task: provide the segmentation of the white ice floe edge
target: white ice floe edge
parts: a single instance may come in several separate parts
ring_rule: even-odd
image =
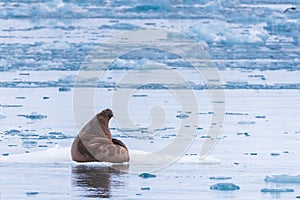
[[[0,156],[0,164],[3,163],[76,163],[71,160],[70,147],[61,147],[57,144],[55,147],[49,148],[45,150],[38,151],[27,153],[16,154],[12,154],[5,156]],[[186,155],[177,160],[177,163],[186,164],[216,164],[220,163],[220,160],[212,157],[208,156],[203,159],[196,155]],[[128,163],[124,163],[122,164],[138,163],[138,158],[148,154],[149,152],[138,150],[131,150],[130,153],[131,161]],[[112,163],[106,163],[104,162],[100,165],[112,165]],[[157,162],[165,157],[163,156],[158,158]],[[99,165],[99,163],[92,162],[93,165]],[[83,164],[82,162],[78,164]]]

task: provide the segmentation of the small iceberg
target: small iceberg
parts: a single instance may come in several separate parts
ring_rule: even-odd
[[[287,175],[274,175],[270,176],[266,176],[264,180],[265,182],[282,183],[295,183],[300,184],[300,175],[295,176]]]
[[[240,188],[239,186],[232,183],[219,183],[215,184],[211,186],[210,187],[211,190],[215,190],[226,191],[232,191],[239,190]]]
[[[268,188],[264,188],[260,190],[261,192],[266,193],[275,193],[290,192],[294,192],[294,190],[292,189],[287,189],[289,188],[285,189],[279,189],[281,188],[274,189]]]

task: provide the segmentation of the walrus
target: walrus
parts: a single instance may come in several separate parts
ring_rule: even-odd
[[[92,118],[81,130],[74,140],[71,148],[71,152],[72,160],[78,162],[102,162],[121,163],[129,161],[129,153],[127,148],[125,144],[121,141],[112,137],[109,127],[109,121],[113,116],[113,112],[109,109],[105,109]]]

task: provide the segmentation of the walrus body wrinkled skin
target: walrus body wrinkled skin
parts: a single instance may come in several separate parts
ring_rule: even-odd
[[[71,154],[73,161],[82,162],[105,162],[120,163],[129,161],[129,155],[128,150],[125,144],[119,140],[112,138],[109,128],[109,121],[113,115],[112,111],[110,109],[106,109],[99,113],[90,120],[82,129],[77,136],[73,142],[71,150]]]

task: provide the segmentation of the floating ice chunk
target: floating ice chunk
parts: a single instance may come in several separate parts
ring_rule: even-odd
[[[188,30],[189,34],[198,39],[206,41],[208,43],[218,42],[223,43],[231,43],[229,44],[236,43],[247,42],[256,43],[260,43],[266,40],[268,36],[267,32],[264,28],[264,24],[258,24],[254,26],[243,27],[235,26],[227,22],[216,20],[210,20],[210,23],[201,22],[197,25],[193,26]]]
[[[279,153],[272,153],[269,155],[274,156],[279,156],[281,154]]]
[[[211,190],[217,190],[226,191],[230,191],[239,190],[240,188],[239,186],[232,183],[219,183],[215,184],[211,186],[210,187]]]
[[[71,88],[67,87],[60,87],[59,90],[59,92],[67,92],[71,90]]]
[[[1,115],[0,113],[0,119],[5,119],[7,117],[5,115]]]
[[[141,190],[150,190],[150,187],[142,187]]]
[[[63,139],[74,138],[74,136],[72,136],[66,135],[61,132],[49,132],[48,135],[41,135],[37,138],[40,140],[45,139]]]
[[[246,125],[255,124],[255,122],[253,121],[239,121],[238,124],[242,125]]]
[[[138,88],[141,89],[148,89],[155,90],[158,89],[156,90],[165,89],[169,89],[167,87],[161,84],[155,83],[149,83],[144,85],[143,85]]]
[[[147,97],[149,95],[145,94],[135,94],[131,96],[135,97]]]
[[[19,96],[15,97],[15,99],[25,99],[27,98],[22,96]]]
[[[144,12],[142,13],[147,12],[158,12],[167,11],[170,9],[166,6],[162,6],[161,2],[155,5],[154,4],[150,5],[138,5],[133,8],[128,9],[127,11],[135,12],[137,13]]]
[[[127,53],[119,57],[122,59],[127,60],[131,60],[133,59],[140,60],[135,64],[131,62],[127,64],[134,64],[135,67],[139,66],[140,69],[153,69],[152,67],[156,68],[156,70],[158,66],[150,66],[154,64],[153,63],[152,60],[171,59],[177,59],[181,58],[177,55],[160,49],[150,48],[146,48],[139,50],[135,50]],[[125,64],[125,62],[120,60],[117,60],[122,62],[117,62],[120,64]],[[140,65],[145,65],[142,67],[140,67]]]
[[[289,188],[285,189],[278,188],[276,189],[264,188],[260,190],[261,192],[268,193],[274,193],[289,192],[294,192],[294,190],[292,189],[287,189]]]
[[[183,113],[179,113],[181,114],[176,115],[177,118],[184,119],[189,117],[189,115]]]
[[[13,104],[0,104],[0,107],[7,108],[16,108],[23,107],[23,105],[19,105],[15,104],[17,105]]]
[[[211,136],[210,136],[204,135],[206,136],[200,136],[200,138],[211,138]]]
[[[3,67],[5,69],[6,68],[10,68],[12,64],[7,60],[5,59],[0,59],[0,67]]]
[[[212,180],[227,180],[232,179],[232,177],[222,176],[218,176],[214,177],[214,176],[209,178]]]
[[[58,82],[63,83],[72,83],[72,85],[75,81],[76,77],[75,75],[68,75],[62,78],[60,78],[59,77]]]
[[[57,49],[61,50],[65,49],[69,49],[70,47],[70,45],[66,42],[59,41],[59,42],[48,43],[41,45],[41,48],[45,50],[46,49],[54,50]]]
[[[28,118],[34,120],[47,118],[47,116],[45,115],[38,114],[35,112],[34,112],[30,114],[25,115],[27,114],[20,114],[16,116]]]
[[[295,183],[300,184],[300,175],[296,176],[286,175],[274,175],[270,176],[266,176],[264,180],[265,182],[282,183]]]
[[[21,131],[19,130],[14,129],[10,130],[4,131],[4,134],[7,135],[17,135],[21,133]]]
[[[143,173],[138,176],[145,179],[152,178],[156,178],[156,175],[154,174],[147,173]]]
[[[37,195],[39,193],[37,192],[26,192],[27,197],[28,196]]]
[[[24,76],[29,76],[31,74],[28,72],[20,72],[19,75]]]
[[[124,30],[136,30],[140,28],[139,26],[136,26],[132,24],[126,23],[116,23],[118,24],[114,24],[110,26],[108,25],[104,25],[99,28],[102,29],[109,29]]]
[[[238,115],[236,116],[243,115],[248,115],[248,113],[239,113],[229,112],[224,113],[227,115]]]
[[[265,116],[255,116],[255,118],[261,119],[265,119],[267,117]]]

